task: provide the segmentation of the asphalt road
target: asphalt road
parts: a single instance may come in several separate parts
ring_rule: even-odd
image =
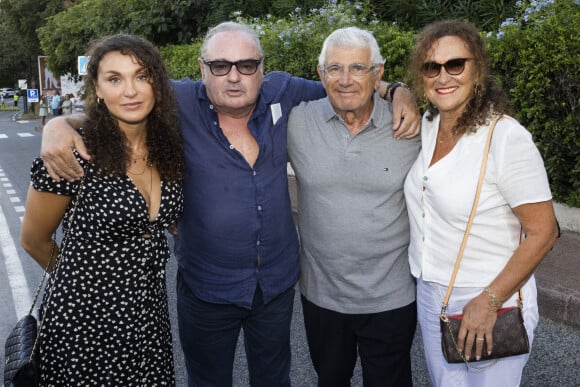
[[[13,112],[0,112],[0,336],[2,343],[22,312],[29,307],[31,293],[40,278],[41,270],[22,250],[18,244],[21,217],[28,185],[28,173],[32,159],[38,154],[40,135],[33,129],[38,121],[20,122],[12,122]],[[524,372],[522,386],[553,387],[580,386],[580,330],[542,318],[538,327],[530,360]],[[293,352],[291,375],[293,386],[302,387],[316,386],[316,378],[309,359],[302,319],[302,314],[298,296],[296,296],[292,329],[292,348]],[[174,332],[176,380],[178,386],[186,386],[186,375],[177,332],[175,309],[175,280],[176,262],[173,257],[168,264],[168,286],[171,318]],[[413,348],[412,357],[415,386],[428,386],[429,384],[422,353],[421,337],[417,335]],[[249,385],[244,352],[241,338],[236,356],[233,385],[241,387]],[[362,387],[361,370],[357,366],[352,382],[353,387]],[[17,261],[22,269],[22,276],[15,275],[7,266],[12,261]],[[0,345],[0,359],[4,359],[4,346]],[[3,360],[0,364],[0,373],[3,373]]]

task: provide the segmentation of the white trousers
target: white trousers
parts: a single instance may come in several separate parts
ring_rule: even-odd
[[[529,354],[509,357],[498,360],[495,364],[490,367],[479,370],[470,368],[465,364],[448,364],[443,356],[441,347],[440,316],[442,301],[448,286],[425,281],[421,278],[417,280],[417,301],[418,315],[428,370],[433,385],[445,387],[506,387],[519,386],[523,369],[529,358]],[[524,323],[529,337],[530,349],[531,349],[535,330],[539,319],[535,278],[532,276],[523,287],[523,309]],[[447,310],[448,315],[461,314],[465,304],[482,292],[483,288],[464,288],[454,287]],[[518,292],[502,305],[505,307],[516,305],[517,293]],[[477,367],[484,367],[495,360],[473,363]]]

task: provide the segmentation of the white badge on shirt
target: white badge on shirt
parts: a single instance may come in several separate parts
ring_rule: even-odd
[[[271,105],[271,111],[272,115],[273,125],[275,125],[282,115],[280,103],[276,103],[276,104]]]

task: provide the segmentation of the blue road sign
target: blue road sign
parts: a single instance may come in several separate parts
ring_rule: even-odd
[[[39,102],[39,94],[38,89],[27,89],[27,98],[28,102]]]
[[[86,75],[87,73],[87,66],[90,59],[90,56],[78,56],[78,74],[81,75]]]

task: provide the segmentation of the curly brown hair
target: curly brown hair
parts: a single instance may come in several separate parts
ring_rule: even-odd
[[[125,175],[131,155],[127,138],[119,126],[117,121],[110,113],[104,103],[98,103],[95,86],[98,78],[99,63],[108,52],[117,52],[134,57],[147,71],[155,95],[155,105],[147,120],[147,136],[146,143],[149,151],[148,160],[156,166],[162,178],[168,181],[178,181],[183,179],[184,168],[183,149],[174,91],[168,74],[158,49],[151,43],[139,37],[126,34],[117,34],[92,42],[87,53],[90,57],[84,82],[86,120],[83,126],[83,137],[94,162],[102,171],[116,175]]]
[[[432,23],[423,28],[417,36],[410,58],[408,70],[408,75],[416,95],[421,96],[425,94],[421,69],[435,41],[446,36],[455,36],[463,41],[472,55],[474,65],[477,69],[478,77],[475,90],[463,114],[459,117],[451,131],[455,134],[461,134],[476,131],[478,126],[485,124],[490,115],[494,113],[511,113],[506,92],[497,84],[489,69],[490,60],[485,47],[485,41],[473,24],[456,20],[446,20]],[[427,109],[427,118],[430,122],[440,111],[430,102]]]

